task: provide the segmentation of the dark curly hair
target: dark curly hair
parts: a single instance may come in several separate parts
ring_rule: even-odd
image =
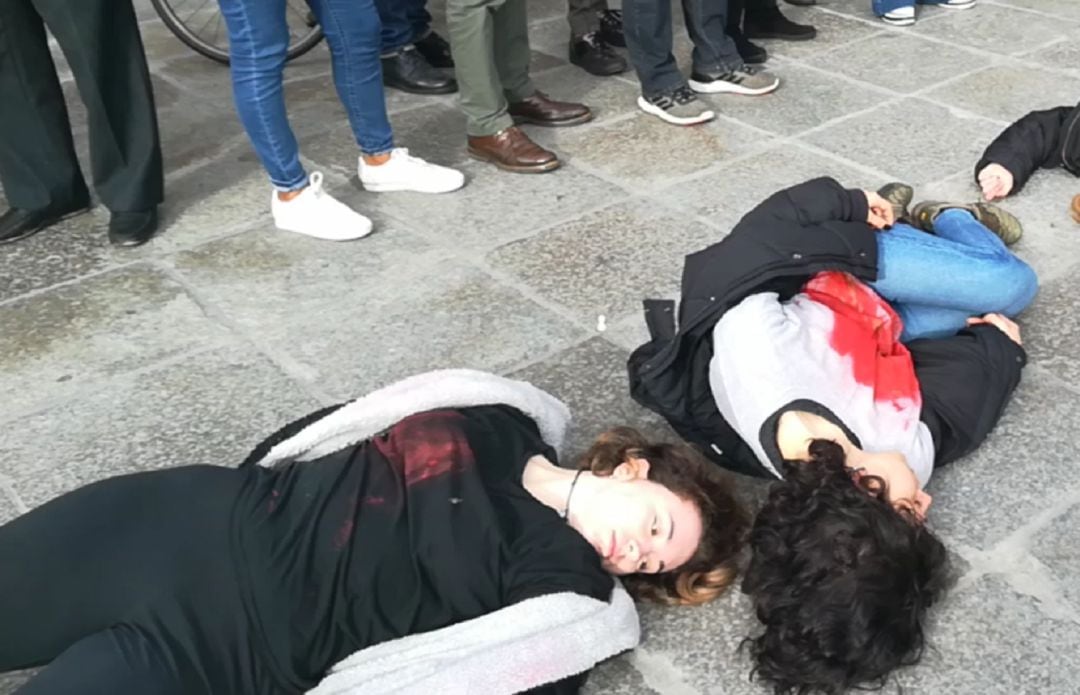
[[[702,540],[691,559],[673,571],[660,574],[633,574],[622,578],[629,592],[636,598],[669,605],[695,605],[710,601],[721,595],[734,580],[737,573],[737,557],[744,545],[750,524],[748,513],[733,493],[733,482],[694,450],[683,444],[652,443],[631,427],[617,427],[600,435],[579,460],[578,468],[588,470],[597,475],[610,475],[617,466],[631,458],[639,457],[649,462],[648,478],[668,488],[678,496],[693,503],[701,514],[703,533]]]
[[[752,675],[770,683],[777,695],[837,694],[849,688],[878,689],[884,686],[891,670],[920,661],[925,645],[923,622],[926,611],[949,586],[948,555],[942,543],[910,513],[891,507],[883,479],[867,475],[854,482],[839,444],[817,439],[809,447],[811,461],[785,461],[784,480],[774,483],[752,529],[750,540],[752,557],[741,588],[751,599],[765,632],[746,641],[755,663]]]

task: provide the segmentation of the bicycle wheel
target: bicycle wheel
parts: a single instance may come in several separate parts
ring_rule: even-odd
[[[229,63],[228,34],[216,0],[151,0],[155,10],[172,33],[185,44],[203,56],[224,64]],[[290,35],[287,59],[291,60],[309,51],[322,40],[323,34],[315,18],[304,0],[284,0],[286,4]]]

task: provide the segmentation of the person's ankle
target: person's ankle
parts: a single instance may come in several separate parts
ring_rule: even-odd
[[[369,166],[379,166],[385,164],[391,159],[391,152],[385,152],[387,153],[375,154],[376,155],[362,154],[361,156],[365,164]]]
[[[297,189],[286,191],[278,191],[277,194],[279,200],[283,202],[288,202],[299,196],[308,186],[306,185]]]

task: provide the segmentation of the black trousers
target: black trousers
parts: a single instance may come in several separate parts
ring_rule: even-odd
[[[600,30],[599,14],[608,9],[607,0],[568,0],[568,21],[570,25],[572,37],[576,38]]]
[[[0,672],[46,666],[17,693],[21,695],[201,695],[241,694],[277,695],[281,692],[257,659],[258,648],[237,581],[229,531],[233,510],[247,474],[241,470],[206,466],[190,466],[110,478],[67,493],[0,527]]]
[[[687,83],[680,70],[672,53],[673,35],[671,2],[664,0],[624,0],[622,9],[628,53],[642,86],[642,93],[647,97],[670,91]],[[694,45],[692,54],[693,70],[705,73],[723,72],[743,65],[733,40],[726,32],[729,0],[681,0],[688,33]]]
[[[53,33],[68,61],[88,114],[92,171],[95,188],[101,201],[112,211],[141,211],[160,204],[163,194],[163,170],[152,88],[132,0],[0,0],[0,182],[11,207],[34,210],[86,200],[88,193],[75,152],[67,110],[47,42],[45,26]]]

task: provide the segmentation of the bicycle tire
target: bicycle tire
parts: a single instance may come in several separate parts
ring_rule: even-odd
[[[229,52],[225,49],[204,40],[192,31],[177,15],[167,0],[150,0],[155,11],[169,30],[184,44],[201,55],[222,64],[228,65],[230,61]],[[294,43],[290,43],[287,55],[287,60],[292,60],[308,52],[322,41],[324,35],[320,26],[315,24],[310,31]]]

